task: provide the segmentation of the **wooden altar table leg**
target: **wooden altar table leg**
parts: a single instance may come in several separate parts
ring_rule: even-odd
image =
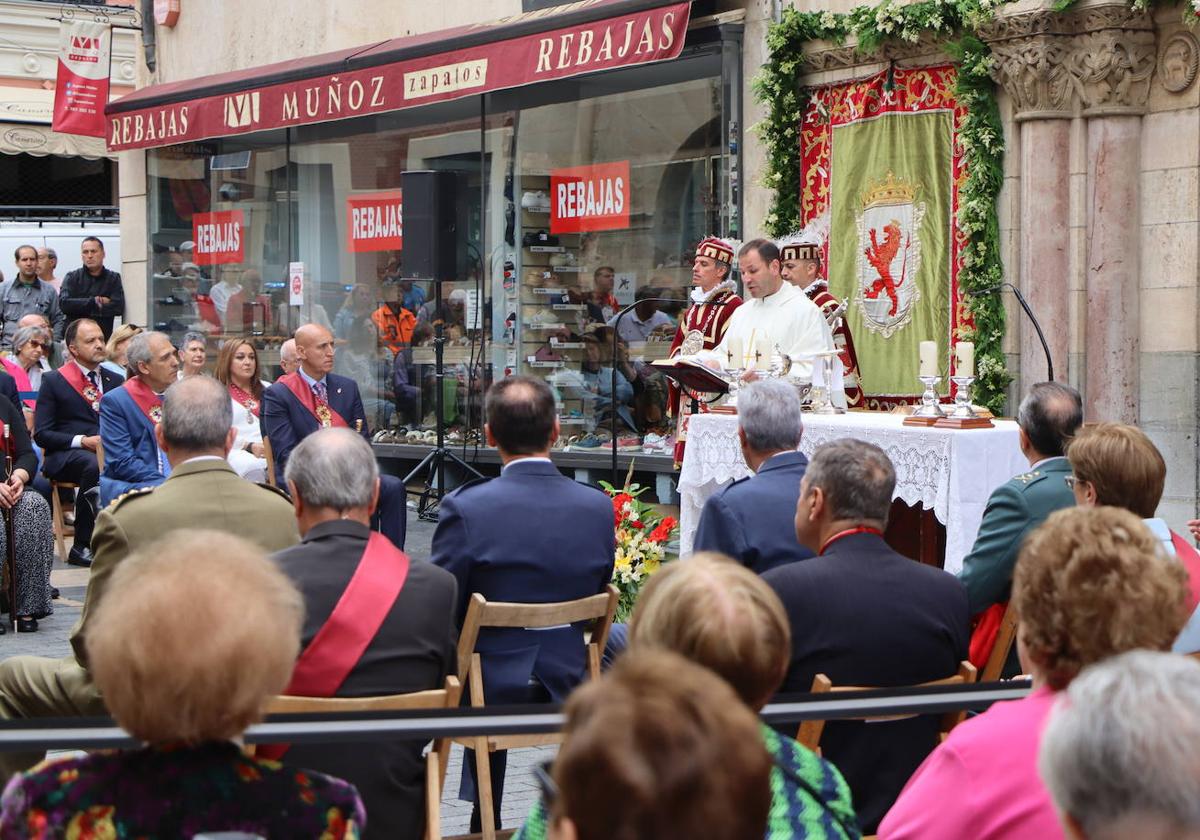
[[[926,510],[919,506],[913,507],[895,499],[890,510],[888,527],[885,533],[885,538],[890,546],[899,553],[916,561],[939,568],[944,568],[945,542],[945,528],[936,518],[931,510]]]

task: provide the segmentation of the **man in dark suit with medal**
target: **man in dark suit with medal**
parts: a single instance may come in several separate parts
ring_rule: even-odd
[[[369,442],[371,434],[360,393],[354,380],[332,373],[335,351],[333,333],[319,324],[307,324],[297,329],[294,337],[300,368],[293,373],[285,374],[264,392],[261,409],[261,425],[264,438],[269,438],[275,462],[276,479],[279,486],[284,486],[284,468],[293,449],[308,435],[320,429],[334,427],[351,428]],[[406,528],[405,488],[395,476],[380,475],[381,489],[378,509],[371,523],[399,548],[403,547]]]
[[[77,319],[67,326],[64,336],[70,358],[60,369],[44,373],[36,402],[34,440],[44,451],[44,471],[49,479],[79,484],[79,496],[76,509],[74,542],[66,561],[74,565],[90,566],[92,561],[90,547],[95,514],[86,494],[99,484],[97,452],[100,440],[99,412],[102,395],[121,386],[123,378],[99,366],[106,354],[103,333],[97,322],[87,319]]]

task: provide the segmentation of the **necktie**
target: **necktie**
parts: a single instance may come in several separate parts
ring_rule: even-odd
[[[88,371],[87,376],[93,387],[98,391],[100,390],[100,385],[98,375],[96,371]]]
[[[327,391],[325,383],[322,381],[312,383],[312,390],[317,403],[323,405],[327,404]]]

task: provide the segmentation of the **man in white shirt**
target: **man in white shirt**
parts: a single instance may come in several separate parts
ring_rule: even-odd
[[[756,239],[744,244],[739,251],[738,258],[742,281],[750,298],[733,312],[722,341],[716,348],[699,355],[726,368],[745,368],[744,381],[754,381],[771,363],[771,357],[777,352],[792,359],[786,378],[798,382],[810,382],[812,375],[812,358],[816,354],[833,350],[831,336],[821,310],[799,289],[782,280],[778,247],[770,240]],[[730,359],[730,352],[741,357]]]
[[[649,287],[641,287],[635,295],[636,308],[622,318],[617,328],[620,338],[630,344],[641,344],[646,342],[655,330],[664,327],[671,328],[675,325],[666,314],[658,310],[656,302],[651,299],[659,296],[658,289]],[[616,324],[616,315],[607,322],[610,327]]]

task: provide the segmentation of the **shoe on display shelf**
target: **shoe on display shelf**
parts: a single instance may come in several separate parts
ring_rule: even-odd
[[[549,195],[543,191],[526,191],[522,193],[521,204],[522,208],[530,211],[548,213],[551,208]]]
[[[667,437],[652,432],[646,434],[642,442],[642,448],[645,453],[650,454],[664,454],[669,451],[669,446]]]

